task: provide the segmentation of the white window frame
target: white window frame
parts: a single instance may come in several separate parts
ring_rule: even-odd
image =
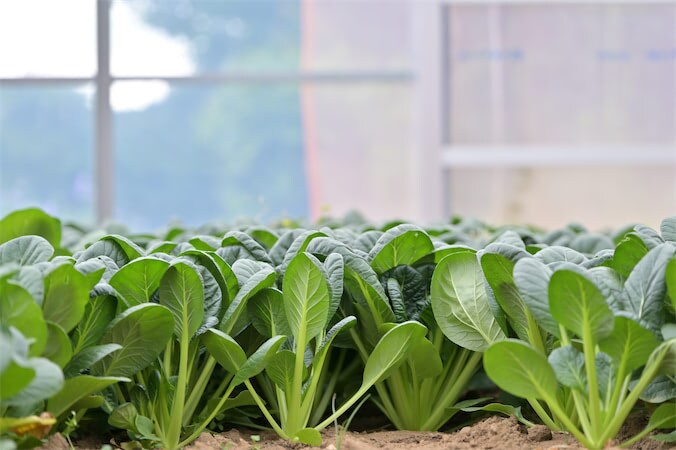
[[[115,173],[113,136],[114,116],[110,99],[111,86],[116,81],[145,81],[154,80],[195,85],[224,85],[257,83],[266,84],[285,82],[293,82],[299,85],[307,83],[353,83],[372,82],[402,84],[411,84],[415,78],[412,70],[383,70],[309,71],[305,70],[284,72],[276,71],[263,73],[247,71],[232,71],[212,73],[203,73],[187,76],[113,76],[110,71],[110,10],[113,0],[96,0],[96,48],[97,68],[96,75],[89,77],[42,77],[0,78],[0,87],[7,85],[51,86],[56,85],[66,86],[92,82],[95,88],[95,138],[94,147],[95,157],[94,180],[96,193],[94,200],[97,224],[102,224],[114,218],[115,193]]]

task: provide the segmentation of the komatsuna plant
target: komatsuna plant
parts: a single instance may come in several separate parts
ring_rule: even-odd
[[[407,358],[410,350],[422,339],[426,331],[424,326],[416,322],[408,322],[392,326],[378,342],[366,362],[361,385],[336,411],[315,426],[308,426],[330,347],[338,334],[355,326],[356,318],[348,316],[327,329],[329,321],[338,308],[339,295],[332,295],[327,270],[341,259],[339,255],[329,256],[324,264],[310,254],[301,252],[292,258],[285,272],[281,295],[272,289],[253,301],[261,315],[254,320],[263,322],[259,327],[268,328],[270,335],[287,330],[291,336],[289,344],[272,357],[265,371],[266,375],[274,383],[276,411],[272,412],[263,402],[254,385],[247,381],[246,385],[273,429],[283,438],[312,445],[321,445],[320,431],[329,425],[363,397],[372,386],[390,373],[393,369]]]
[[[666,375],[675,373],[676,339],[661,341],[660,326],[664,316],[664,269],[675,250],[668,244],[663,244],[652,250],[636,265],[623,285],[613,284],[618,279],[604,268],[588,270],[570,263],[559,265],[557,271],[526,258],[515,265],[516,278],[530,311],[541,328],[549,331],[554,339],[543,350],[522,339],[510,339],[495,343],[485,352],[484,365],[487,373],[499,387],[540,407],[536,412],[550,426],[560,425],[588,448],[601,448],[615,436],[643,393],[659,375]],[[647,428],[639,437],[652,429],[673,423],[676,417],[676,408],[668,404],[657,408]],[[531,295],[538,285],[540,296]],[[531,272],[525,277],[524,270]]]

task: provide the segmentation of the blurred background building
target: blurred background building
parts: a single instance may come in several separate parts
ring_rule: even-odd
[[[574,220],[595,229],[637,221],[656,226],[663,217],[676,213],[676,1],[385,0],[0,0],[0,215],[34,204],[62,217],[87,223],[119,220],[138,230],[156,229],[175,217],[190,225],[245,216],[264,221],[285,217],[314,219],[322,214],[341,215],[353,209],[376,221],[398,218],[430,223],[459,213],[498,224],[519,222],[554,228]]]

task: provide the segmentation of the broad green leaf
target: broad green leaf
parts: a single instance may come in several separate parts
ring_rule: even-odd
[[[44,238],[55,248],[60,247],[61,235],[61,224],[59,220],[36,208],[28,208],[11,212],[0,221],[0,244],[21,236],[32,235],[40,236]]]
[[[69,409],[82,399],[91,395],[99,392],[105,388],[118,382],[126,382],[131,381],[127,378],[121,377],[97,377],[89,375],[79,375],[65,380],[63,387],[56,395],[50,398],[47,404],[47,410],[57,417],[69,412]]]
[[[247,305],[248,300],[262,290],[273,286],[276,279],[276,273],[268,264],[264,264],[258,267],[258,271],[248,278],[244,284],[240,288],[233,300],[224,314],[220,324],[219,329],[227,333],[232,331],[240,316],[245,309]]]
[[[628,233],[620,242],[615,250],[612,266],[618,273],[624,277],[628,277],[634,268],[643,257],[648,253],[649,249],[637,234],[633,233]]]
[[[495,403],[491,403],[483,406],[464,406],[458,409],[464,412],[474,412],[478,411],[497,412],[509,416],[515,417],[518,421],[532,427],[533,423],[527,420],[523,415],[520,406],[516,407],[508,404]],[[454,406],[455,409],[459,404]]]
[[[128,309],[118,316],[112,322],[101,340],[101,344],[115,343],[121,345],[122,349],[105,358],[94,366],[93,373],[100,375],[125,377],[132,376],[152,363],[165,348],[167,341],[171,338],[174,327],[172,313],[166,308],[161,305],[146,303]]]
[[[412,346],[408,362],[413,369],[418,380],[429,378],[438,377],[443,370],[443,365],[442,360],[435,346],[427,338],[423,338],[416,341]]]
[[[363,376],[362,387],[370,386],[384,379],[403,362],[407,359],[411,351],[419,341],[424,338],[427,332],[427,328],[418,322],[412,321],[408,321],[395,326],[385,333],[374,348],[366,361]]]
[[[204,295],[202,281],[198,273],[189,265],[179,261],[167,269],[161,280],[159,290],[159,303],[170,310],[174,318],[174,336],[179,337],[185,332],[192,338],[204,320]]]
[[[668,323],[664,325],[663,324],[661,331],[662,338],[666,341],[671,339],[676,338],[676,323]]]
[[[246,361],[240,368],[235,375],[232,381],[235,385],[239,384],[257,375],[264,370],[266,366],[287,338],[286,336],[274,336],[262,344]]]
[[[44,301],[45,286],[43,276],[39,269],[31,266],[24,266],[19,269],[18,273],[16,273],[12,279],[12,281],[26,290],[30,294],[37,305],[42,305]]]
[[[129,239],[123,236],[114,234],[112,235],[108,235],[101,238],[101,241],[110,241],[115,242],[124,253],[129,261],[131,261],[144,256],[143,249]]]
[[[655,434],[650,436],[650,439],[661,442],[673,443],[676,442],[676,430],[673,431],[669,433],[665,433]]]
[[[270,250],[269,255],[275,266],[281,265],[290,247],[296,239],[306,231],[302,229],[292,229],[283,233]]]
[[[546,357],[523,342],[512,339],[507,339],[490,346],[484,353],[484,367],[488,376],[502,389],[518,397],[542,399],[546,396],[554,396],[558,387],[556,376]]]
[[[352,248],[360,250],[368,254],[375,245],[378,239],[385,233],[379,230],[370,230],[361,234],[352,244]]]
[[[294,374],[295,355],[292,351],[286,350],[281,350],[272,357],[264,370],[268,376],[279,388],[288,393],[291,393]],[[307,379],[308,373],[307,368],[303,366],[302,380]]]
[[[123,347],[118,344],[106,344],[102,345],[98,345],[86,348],[73,356],[63,370],[65,378],[70,378],[80,374],[81,372],[90,368],[96,363],[105,357],[121,349]]]
[[[646,363],[649,356],[660,343],[654,334],[642,327],[632,319],[620,316],[616,316],[614,320],[614,326],[611,334],[599,342],[600,349],[611,357],[618,366],[621,360],[625,358],[626,369],[628,373],[642,366]]]
[[[673,309],[676,311],[676,259],[672,259],[667,265],[665,271],[665,275],[666,285],[668,290],[668,294],[672,304]]]
[[[117,267],[122,267],[129,262],[129,258],[125,252],[115,240],[99,240],[87,248],[80,254],[76,257],[78,263],[101,256],[109,257],[114,262]]]
[[[304,346],[312,339],[325,329],[328,319],[328,311],[330,304],[330,295],[328,283],[319,265],[322,264],[312,256],[305,253],[300,253],[289,263],[283,282],[283,290],[284,308],[289,327],[298,345]]]
[[[646,365],[649,366],[658,363],[660,368],[659,373],[673,378],[676,373],[676,337],[660,344],[649,357]]]
[[[664,241],[658,233],[653,229],[649,227],[644,225],[639,224],[634,227],[634,231],[643,241],[650,250],[664,243]]]
[[[216,238],[212,236],[206,235],[201,235],[191,238],[188,242],[198,251],[213,251],[221,247],[221,239]]]
[[[663,239],[666,241],[676,242],[676,216],[673,216],[666,218],[661,222],[660,231]]]
[[[0,264],[6,264],[11,262],[15,262],[21,265],[30,265],[48,261],[54,254],[54,249],[50,243],[45,239],[39,236],[22,236],[8,241],[0,245]]]
[[[431,301],[434,315],[440,328],[447,337],[453,342],[472,351],[483,351],[491,344],[505,338],[504,334],[491,312],[485,287],[483,273],[475,255],[471,253],[456,253],[446,257],[436,266],[431,284]]]
[[[326,236],[326,234],[320,231],[311,230],[302,233],[292,242],[284,256],[283,260],[279,268],[281,273],[285,274],[291,261],[299,254],[305,252],[308,246],[313,239]]]
[[[612,333],[614,318],[604,296],[594,284],[584,276],[569,270],[559,270],[552,275],[549,285],[549,297],[550,309],[552,316],[556,321],[582,338],[588,334],[596,342]]]
[[[534,257],[545,264],[549,264],[555,262],[570,262],[574,264],[581,264],[587,261],[587,258],[582,254],[577,251],[567,247],[561,246],[550,246],[538,251]]]
[[[27,361],[29,367],[34,371],[35,375],[27,386],[23,387],[18,393],[10,398],[5,398],[2,402],[3,406],[23,406],[31,404],[47,399],[58,393],[63,388],[64,380],[61,370],[57,365],[45,358],[32,358]],[[3,384],[2,390],[5,391],[7,387],[4,375],[0,380]]]
[[[329,255],[324,262],[324,267],[329,285],[330,289],[330,303],[328,313],[328,320],[332,319],[340,304],[343,294],[344,268],[344,258],[339,254],[335,253]]]
[[[62,264],[45,276],[45,297],[42,306],[44,319],[55,323],[62,327],[65,332],[70,332],[81,320],[85,312],[85,308],[89,301],[89,289],[86,277],[69,264]]]
[[[507,230],[499,235],[493,242],[498,243],[505,244],[516,247],[521,249],[525,249],[525,245],[522,239],[519,234],[512,230]]]
[[[293,440],[310,446],[317,447],[322,444],[322,440],[321,435],[319,431],[313,428],[304,428],[294,433]]]
[[[26,337],[34,340],[30,346],[30,356],[36,356],[41,355],[45,347],[47,336],[47,327],[40,308],[35,302],[31,295],[23,288],[3,278],[0,282],[0,328],[5,328],[14,327]]]
[[[676,428],[676,403],[671,402],[665,403],[657,407],[650,417],[647,427],[652,430],[655,429],[661,429]]]
[[[396,268],[382,275],[388,277],[387,284],[393,311],[395,310],[395,299],[392,295],[400,297],[401,305],[396,308],[398,309],[403,307],[403,314],[398,322],[409,320],[418,320],[422,311],[429,307],[430,303],[428,292],[429,288],[429,280],[433,268],[428,275],[424,275],[413,267],[404,265]],[[390,283],[395,280],[396,284]]]
[[[254,239],[260,244],[268,250],[272,248],[279,238],[275,232],[267,227],[252,227],[246,230],[246,233]]]
[[[664,375],[659,375],[655,377],[641,394],[640,399],[649,403],[659,404],[672,399],[676,399],[676,383],[670,378]]]
[[[45,348],[42,355],[58,365],[62,369],[71,359],[73,353],[70,339],[63,329],[58,325],[48,321],[47,324],[47,339]]]
[[[481,268],[497,302],[509,319],[510,324],[516,333],[522,340],[529,340],[528,325],[527,308],[514,281],[513,272],[515,264],[514,262],[499,254],[489,253],[480,253],[480,260]]]
[[[135,306],[142,303],[150,302],[153,294],[159,287],[162,277],[169,266],[169,263],[153,257],[142,257],[134,260],[124,266],[110,278],[109,283],[121,296],[127,307]]]
[[[553,369],[558,382],[565,386],[576,389],[585,393],[587,386],[587,379],[585,369],[585,359],[583,354],[571,345],[568,345],[563,347],[557,348],[552,351],[548,358],[549,363]]]
[[[135,406],[131,403],[123,403],[113,410],[108,418],[108,424],[114,427],[122,429],[131,430],[135,430],[135,422],[138,412]]]
[[[248,301],[247,309],[253,325],[256,329],[263,337],[268,338],[277,335],[289,335],[290,331],[284,308],[284,302],[282,292],[273,288],[268,288],[262,290]]]
[[[236,279],[231,269],[223,259],[214,252],[209,252],[194,250],[181,253],[181,256],[188,256],[194,258],[196,265],[201,266],[200,273],[204,281],[205,287],[205,315],[212,315],[221,318],[221,313],[226,310],[221,308],[224,304],[226,309],[239,287]],[[207,293],[212,289],[207,288],[207,284],[213,284],[214,281],[217,284],[220,292]],[[208,271],[208,276],[204,271]]]
[[[117,301],[115,297],[109,296],[99,296],[92,299],[86,307],[84,316],[82,320],[78,325],[74,332],[73,341],[75,344],[74,351],[76,353],[85,348],[89,347],[98,343],[105,332],[107,327],[114,319],[117,306]]]
[[[602,234],[585,233],[587,234],[581,234],[574,238],[568,245],[568,247],[584,254],[591,255],[595,254],[600,251],[606,249],[613,249],[615,246],[611,238]]]
[[[10,328],[8,334],[0,327],[0,404],[6,399],[16,395],[28,386],[36,375],[36,371],[30,364],[28,359],[28,351],[29,343],[21,333],[14,328]]]
[[[407,224],[402,224],[389,229],[379,238],[369,253],[367,260],[376,273],[381,274],[400,265],[410,265],[435,250],[430,238],[423,229],[413,225]]]
[[[550,279],[553,271],[543,263],[534,258],[523,258],[516,263],[513,274],[515,283],[521,295],[524,302],[540,327],[549,333],[558,337],[560,332],[558,325],[551,314],[549,306],[549,299],[548,288]]]
[[[246,355],[239,344],[233,338],[219,330],[213,329],[208,329],[201,337],[201,338],[210,355],[222,366],[229,372],[234,374],[239,371],[246,361]]]
[[[665,318],[664,309],[665,305],[664,298],[666,293],[665,274],[667,265],[673,257],[675,249],[673,245],[669,243],[659,245],[648,252],[648,254],[640,260],[625,282],[623,296],[623,303],[627,305],[631,314],[641,325],[657,334]]]
[[[402,289],[396,278],[388,278],[385,287],[397,322],[403,322],[407,320],[408,316],[406,310],[406,305]]]
[[[224,237],[221,243],[221,248],[216,251],[227,263],[232,264],[236,259],[247,258],[263,262],[272,264],[272,261],[268,255],[265,248],[244,232],[234,230],[227,233]],[[233,255],[228,247],[233,247],[240,254],[233,259]]]

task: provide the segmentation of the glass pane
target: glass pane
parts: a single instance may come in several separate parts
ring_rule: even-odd
[[[676,141],[674,126],[676,118],[676,6],[664,4],[642,5],[621,5],[565,4],[551,5],[455,5],[449,8],[450,37],[449,41],[450,61],[451,141],[455,143],[573,144],[673,145]]]
[[[146,230],[163,226],[172,218],[179,218],[189,225],[196,225],[215,220],[231,220],[244,216],[265,221],[287,216],[295,218],[307,216],[307,196],[298,87],[291,84],[269,85],[238,85],[232,86],[169,86],[164,98],[142,108],[121,108],[115,114],[116,184],[116,218],[136,229]],[[116,82],[112,93],[117,92],[117,104],[130,104],[136,90],[162,90],[152,86],[154,82]]]
[[[405,70],[411,68],[411,6],[413,2],[384,0],[364,0],[360,1],[314,1],[302,3],[302,36],[303,68],[317,70]]]
[[[16,87],[0,86],[0,215],[5,215],[13,209],[38,206],[63,218],[92,223],[94,218],[93,151],[93,122],[89,94],[92,86],[85,85],[75,88],[53,87]]]
[[[321,211],[334,216],[341,216],[350,210],[357,210],[371,220],[387,220],[413,217],[415,210],[411,193],[412,176],[410,166],[412,146],[411,117],[412,87],[405,85],[367,83],[354,85],[319,85],[303,88],[304,121],[306,140],[306,154],[316,155],[317,163],[313,166],[311,156],[309,164],[313,191],[317,193],[312,206],[314,215]]]
[[[454,213],[475,217],[493,224],[518,223],[528,223],[551,229],[575,221],[593,229],[610,228],[616,229],[623,224],[640,223],[658,227],[663,218],[673,214],[676,201],[676,166],[635,166],[629,167],[496,168],[492,169],[457,169],[449,171],[450,210]]]
[[[96,69],[96,1],[84,0],[55,1],[50,0],[10,0],[0,2],[0,77],[66,76],[81,77],[94,76]]]
[[[383,0],[368,0],[357,2],[303,2],[296,0],[230,0],[224,1],[202,0],[113,0],[111,14],[111,71],[118,76],[180,76],[203,72],[244,71],[350,70],[406,68],[409,62],[408,29],[408,3]]]

